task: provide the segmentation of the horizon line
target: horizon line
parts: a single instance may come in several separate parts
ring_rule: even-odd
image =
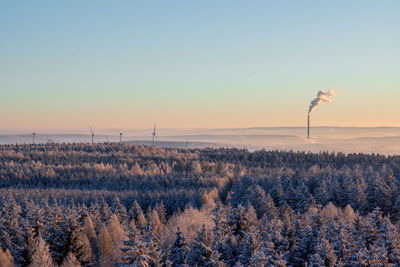
[[[0,129],[0,135],[22,135],[34,133],[51,134],[81,134],[89,131],[82,129],[47,129],[39,130],[41,129],[33,130],[18,130],[4,129]],[[177,131],[192,130],[235,130],[268,129],[282,129],[286,128],[299,129],[306,129],[308,126],[255,126],[251,127],[235,127],[213,128],[206,128],[208,127],[200,128],[191,127],[183,128],[158,128],[158,130],[173,130]],[[400,126],[344,126],[324,125],[319,126],[312,126],[312,128],[354,128],[359,129],[366,128],[370,129],[377,128],[400,128]],[[95,129],[95,132],[114,131],[119,133],[125,131],[138,131],[153,130],[152,126],[151,128],[129,128],[125,129],[111,128],[107,128]],[[90,133],[87,134],[90,135]]]

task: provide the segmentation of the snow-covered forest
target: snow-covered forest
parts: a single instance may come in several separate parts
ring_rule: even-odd
[[[40,145],[0,145],[0,203],[1,207],[0,226],[0,266],[400,266],[400,157],[376,155],[263,151],[251,152],[237,149],[179,149],[113,144],[44,144]]]

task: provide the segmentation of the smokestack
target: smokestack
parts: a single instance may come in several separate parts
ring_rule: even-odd
[[[308,110],[307,123],[307,137],[309,140],[310,136],[310,115],[313,110],[319,106],[320,106],[326,103],[331,103],[336,94],[335,95],[335,90],[336,89],[332,88],[326,91],[322,90],[320,90],[318,91],[317,96],[316,98],[312,100]]]

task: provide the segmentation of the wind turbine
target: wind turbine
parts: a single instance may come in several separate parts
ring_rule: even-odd
[[[154,129],[152,135],[152,143],[154,147],[156,136],[156,124],[154,124]]]
[[[36,134],[34,131],[32,134],[32,139],[34,145],[35,143],[35,138]]]
[[[120,145],[122,142],[122,137],[123,133],[121,131],[119,135],[120,135]]]
[[[51,144],[53,142],[51,138],[47,137],[48,143]]]
[[[93,130],[92,127],[89,127],[91,131],[91,141],[93,145],[94,143],[94,135],[95,135]]]

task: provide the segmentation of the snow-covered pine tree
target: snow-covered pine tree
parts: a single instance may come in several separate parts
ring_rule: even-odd
[[[147,223],[147,221],[145,217],[142,209],[137,200],[135,200],[133,205],[131,208],[135,222],[135,223],[139,230],[143,229]]]
[[[101,208],[105,206],[107,204],[104,202],[101,204],[98,203],[98,201],[94,201],[96,202],[90,204],[88,212],[88,216],[89,216],[93,224],[97,227],[100,225],[102,216],[103,216],[100,212]],[[107,206],[108,208],[108,205]]]
[[[310,265],[314,264],[313,266],[318,263],[319,264],[320,259],[321,260],[323,264],[323,266],[334,267],[337,261],[337,258],[331,245],[328,240],[326,240],[323,236],[319,241],[317,245],[314,249],[314,251],[315,251],[313,255],[311,255]]]
[[[112,239],[110,234],[105,223],[102,223],[100,230],[98,240],[99,238],[99,243],[101,250],[100,265],[104,267],[106,267],[111,266],[112,262],[112,251],[113,253],[112,244]]]
[[[230,240],[226,240],[224,249],[225,253],[223,255],[224,259],[230,261],[231,263],[235,262],[236,263],[240,261],[242,264],[247,265],[250,258],[254,251],[259,245],[259,239],[258,234],[256,234],[253,228],[256,224],[256,218],[252,218],[247,216],[247,212],[243,206],[239,205],[238,207],[233,209],[232,212],[228,218],[227,224],[229,228],[229,235],[233,238]],[[225,257],[230,254],[234,257],[230,259]],[[231,253],[226,254],[227,250],[231,250]]]
[[[157,224],[160,223],[159,219],[156,223],[154,219],[154,218],[158,219],[158,215],[156,216],[149,216],[148,221],[145,227],[144,232],[143,240],[144,240],[146,247],[146,252],[145,254],[149,256],[149,263],[151,266],[155,266],[159,264],[160,264],[162,257],[162,251],[160,247],[159,234],[157,230],[158,228]]]
[[[117,215],[113,214],[115,215],[112,215],[108,225],[107,228],[110,234],[111,240],[112,241],[111,248],[112,249],[111,256],[112,262],[118,262],[121,256],[120,246],[121,247],[123,242],[126,238],[126,233],[125,231],[120,224]]]
[[[32,248],[33,252],[32,250],[31,256],[32,254],[31,260],[30,267],[51,267],[55,266],[55,264],[52,258],[50,253],[49,248],[45,241],[40,234],[36,237],[34,245]]]
[[[102,214],[101,218],[101,222],[105,222],[106,220],[112,216],[113,212],[108,203],[106,202],[108,201],[102,200],[101,206]],[[100,221],[99,223],[101,224]]]
[[[122,204],[119,198],[118,197],[115,199],[114,206],[115,208],[114,213],[117,217],[119,221],[119,222],[123,227],[127,226],[128,222],[128,216],[126,207]]]
[[[188,266],[215,266],[219,266],[223,265],[219,260],[219,256],[217,252],[212,249],[212,238],[203,224],[200,230],[199,230],[197,235],[190,248],[187,259]]]
[[[182,234],[179,230],[179,226],[177,231],[176,234],[176,239],[171,248],[170,251],[169,259],[171,263],[171,266],[176,267],[182,267],[186,265],[186,258],[188,251],[188,245],[185,240],[184,236]]]
[[[377,239],[374,246],[379,247],[383,247],[386,251],[387,256],[389,265],[390,263],[396,266],[400,266],[400,236],[398,231],[391,222],[388,217],[384,217],[382,220],[377,232]]]
[[[266,211],[264,215],[269,220],[278,218],[278,216],[279,214],[274,201],[270,194],[268,194],[266,198]]]
[[[65,219],[61,209],[55,200],[50,224],[48,225],[43,234],[45,235],[47,244],[49,245],[50,252],[53,258],[57,264],[61,263],[68,252],[68,226],[65,221]]]
[[[349,228],[348,230],[347,222],[344,222],[347,224],[340,224],[335,230],[335,234],[332,238],[332,245],[336,255],[337,255],[338,259],[339,260],[343,262],[350,262],[350,258],[352,254],[354,249],[353,248],[354,245],[351,238]]]
[[[69,251],[73,253],[82,266],[90,266],[94,264],[94,259],[90,242],[86,234],[84,233],[83,228],[80,224],[82,223],[83,217],[81,216],[78,222],[75,217],[71,217],[69,221],[70,232],[69,237]]]
[[[213,218],[212,216],[212,218],[214,222],[213,235],[213,250],[217,251],[217,252],[221,253],[224,241],[229,230],[228,229],[226,215],[226,211],[231,209],[226,209],[220,201],[215,202],[215,207],[212,211]]]
[[[83,231],[86,235],[91,245],[92,252],[94,257],[95,257],[95,262],[99,262],[100,261],[101,253],[101,248],[99,244],[99,241],[96,234],[93,223],[90,217],[85,214],[83,214],[83,220],[84,222]]]
[[[81,267],[81,265],[79,261],[77,259],[75,255],[71,252],[70,251],[67,255],[67,256],[63,261],[61,265],[61,267]]]
[[[162,224],[166,224],[167,220],[167,214],[165,206],[163,202],[159,203],[157,203],[154,209],[155,209],[155,210],[158,214],[160,220]]]
[[[3,248],[9,249],[12,255],[19,256],[23,254],[24,234],[20,226],[20,220],[21,206],[17,203],[11,194],[3,205],[0,218],[0,243]]]
[[[142,237],[140,232],[137,228],[135,224],[134,220],[132,220],[129,226],[129,231],[125,239],[121,248],[122,253],[121,260],[117,265],[122,267],[123,266],[149,266],[151,260],[148,254],[147,255],[148,251],[145,243],[143,242]]]
[[[267,211],[267,201],[266,197],[265,192],[259,185],[256,185],[253,190],[251,194],[249,195],[248,200],[255,209],[256,211],[257,217],[260,219]]]
[[[262,267],[267,266],[267,259],[262,250],[257,250],[259,251],[255,251],[255,252],[250,259],[250,266],[258,267]]]

